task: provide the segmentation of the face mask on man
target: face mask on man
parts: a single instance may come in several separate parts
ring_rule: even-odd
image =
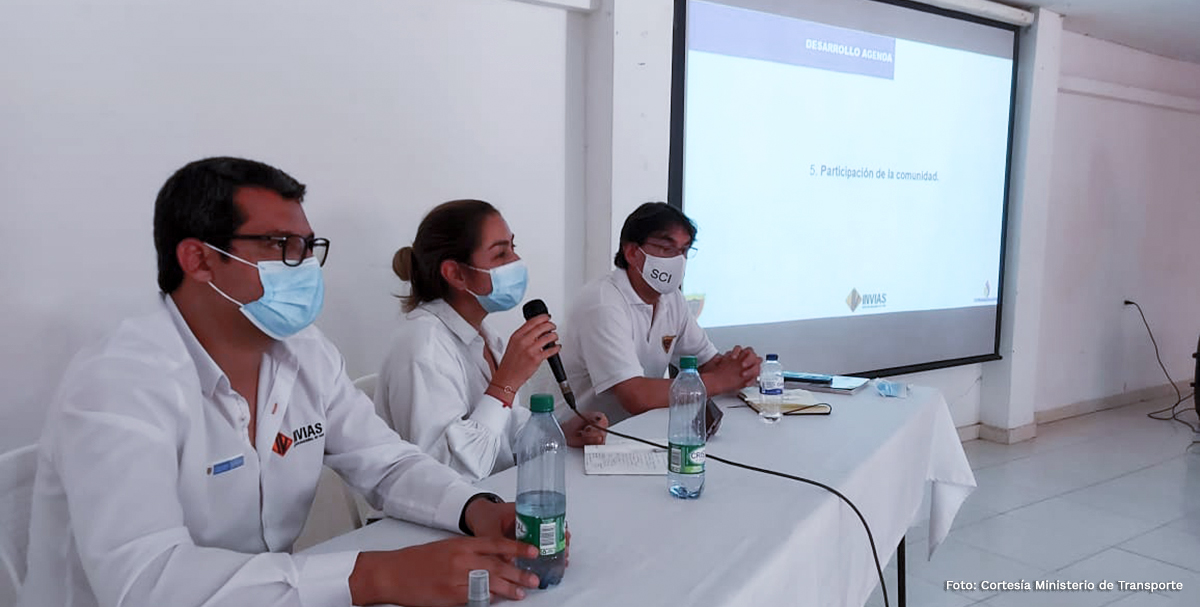
[[[642,270],[642,276],[651,287],[662,294],[667,294],[680,288],[683,279],[686,263],[686,259],[684,255],[667,258],[656,257],[648,254],[639,247],[645,259]]]
[[[483,269],[468,265],[470,269],[489,274],[492,287],[491,292],[486,295],[479,295],[467,290],[473,294],[486,312],[490,313],[510,310],[520,303],[525,294],[527,283],[527,268],[523,260],[518,260],[490,269]]]
[[[323,308],[323,277],[319,260],[315,257],[306,258],[299,266],[288,266],[282,261],[262,261],[253,263],[206,243],[210,248],[257,269],[264,293],[258,300],[244,304],[237,301],[222,291],[210,281],[208,285],[229,301],[239,306],[243,315],[265,334],[278,341],[297,333],[313,323]]]

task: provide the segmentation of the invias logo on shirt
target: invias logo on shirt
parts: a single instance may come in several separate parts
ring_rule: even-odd
[[[277,434],[272,450],[280,456],[285,456],[291,448],[315,440],[324,436],[324,430],[320,422],[299,427],[292,432],[290,436],[281,432]]]

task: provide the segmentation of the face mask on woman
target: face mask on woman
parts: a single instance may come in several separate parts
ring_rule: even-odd
[[[473,270],[489,274],[492,287],[491,292],[486,295],[475,294],[468,289],[477,299],[486,312],[490,313],[510,310],[520,303],[524,297],[527,283],[527,268],[523,260],[518,260],[490,269],[483,269],[468,265]]]

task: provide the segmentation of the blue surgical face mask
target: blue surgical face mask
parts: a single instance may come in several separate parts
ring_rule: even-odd
[[[890,397],[907,398],[908,389],[908,385],[904,383],[894,382],[878,378],[874,380],[877,391],[881,396]]]
[[[215,286],[212,282],[207,283],[219,294],[240,307],[241,312],[263,333],[277,340],[281,340],[297,333],[313,323],[323,308],[323,279],[320,264],[316,257],[308,257],[298,266],[288,266],[282,261],[261,261],[255,264],[206,243],[213,250],[221,252],[238,261],[257,268],[264,293],[258,300],[244,304],[235,300]]]
[[[486,295],[480,295],[472,293],[487,313],[511,310],[524,298],[527,281],[527,268],[523,260],[519,259],[504,265],[490,269],[483,269],[468,265],[472,269],[490,275],[492,288],[490,293]]]

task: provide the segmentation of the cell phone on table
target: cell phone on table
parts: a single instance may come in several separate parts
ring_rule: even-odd
[[[822,374],[806,373],[784,371],[782,374],[785,381],[800,382],[814,384],[831,384],[833,379],[831,375]]]
[[[723,412],[711,398],[706,401],[705,413],[706,440],[711,439],[716,433],[720,427],[723,416]]]
[[[723,416],[723,412],[710,397],[706,403],[704,412],[705,418],[706,440],[712,438],[716,433],[720,427]],[[668,365],[668,375],[672,380],[677,376],[679,369],[673,365]]]

